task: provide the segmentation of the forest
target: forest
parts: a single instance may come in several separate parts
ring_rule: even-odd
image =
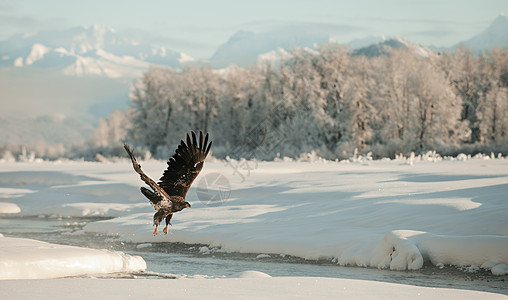
[[[390,54],[376,57],[353,55],[347,48],[333,44],[320,45],[316,50],[297,48],[290,51],[278,62],[263,62],[248,68],[235,67],[219,70],[200,65],[191,65],[181,71],[154,66],[133,86],[130,95],[130,107],[125,111],[116,111],[100,122],[93,146],[101,153],[121,155],[121,144],[125,141],[147,150],[155,157],[167,158],[188,130],[202,130],[210,133],[214,142],[213,155],[220,158],[252,158],[268,160],[278,157],[297,158],[310,152],[327,159],[341,159],[350,157],[355,153],[368,154],[376,158],[434,150],[443,155],[456,155],[460,153],[508,153],[508,49],[494,49],[477,57],[465,48],[459,48],[453,53],[438,53],[423,55],[409,49],[393,49]]]

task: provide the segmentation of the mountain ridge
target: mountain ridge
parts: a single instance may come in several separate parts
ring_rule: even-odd
[[[177,68],[181,68],[195,60],[188,55],[162,46],[141,43],[118,34],[111,26],[96,25],[74,27],[64,30],[49,30],[28,34],[19,34],[0,42],[0,68],[15,68],[47,68],[68,76],[99,76],[111,78],[138,78],[153,64]],[[197,61],[201,63],[207,63],[217,69],[231,65],[248,66],[258,62],[283,57],[288,50],[295,46],[312,49],[316,45],[333,41],[328,34],[314,30],[291,32],[277,29],[259,33],[243,30],[236,31],[227,41],[220,45],[212,56],[208,59]],[[403,38],[396,37],[388,38],[384,36],[370,36],[354,39],[346,44],[355,55],[361,54],[369,56],[384,55],[388,53],[390,48],[410,48],[426,56],[433,51],[454,51],[460,44],[468,47],[477,54],[495,46],[508,47],[508,18],[502,13],[483,31],[449,48],[416,45]]]
[[[504,14],[500,14],[485,30],[475,35],[469,39],[461,42],[453,46],[450,50],[454,51],[461,45],[470,48],[475,54],[479,54],[486,50],[491,49],[495,47],[508,47],[508,17]]]
[[[63,74],[77,76],[96,75],[111,78],[137,78],[147,69],[150,64],[162,64],[167,66],[179,68],[193,59],[185,53],[177,52],[161,46],[145,45],[117,34],[115,30],[107,26],[99,25],[75,27],[65,30],[54,30],[42,31],[34,34],[16,35],[5,41],[0,42],[0,66],[20,68],[25,67],[53,67],[60,68]]]

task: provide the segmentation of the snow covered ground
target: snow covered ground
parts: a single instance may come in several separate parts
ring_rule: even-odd
[[[0,235],[0,279],[28,279],[55,278],[82,275],[85,274],[95,274],[121,272],[132,272],[141,271],[146,269],[146,263],[141,257],[127,255],[121,252],[115,251],[101,250],[59,245],[28,239],[4,237]]]
[[[288,161],[266,162],[208,162],[187,196],[192,207],[174,215],[169,235],[153,236],[152,218],[154,211],[138,190],[142,183],[127,160],[117,163],[56,162],[24,163],[0,163],[0,213],[21,216],[108,216],[112,219],[89,223],[83,228],[86,232],[112,235],[123,241],[139,243],[177,242],[209,245],[202,249],[204,255],[220,251],[259,253],[259,259],[275,255],[289,255],[310,259],[325,259],[341,265],[362,266],[396,270],[418,270],[426,261],[440,267],[446,265],[467,266],[469,270],[487,269],[496,275],[506,275],[508,271],[508,160],[488,157],[470,158],[463,156],[453,160],[431,157],[373,161],[360,158],[352,162],[298,162]],[[301,293],[311,292],[314,278],[264,278],[256,280],[268,290],[280,284],[286,288],[298,282],[306,283]],[[232,286],[232,291],[249,291],[240,279],[209,280],[205,283],[183,279],[181,286]],[[141,162],[144,171],[158,179],[166,165],[163,161]],[[100,255],[123,261],[133,260],[137,269],[142,263],[132,256],[96,250]],[[355,283],[339,280],[315,279],[320,284],[353,288]],[[77,279],[67,283],[100,287],[101,283]],[[9,254],[9,244],[6,237],[0,239],[0,252]],[[407,291],[433,297],[433,292],[419,287]],[[56,285],[61,280],[29,283],[35,286]],[[121,289],[122,282],[116,280],[111,287]],[[29,262],[18,256],[12,256],[24,265]],[[385,289],[405,289],[387,284]],[[13,287],[25,282],[9,283]],[[159,284],[150,282],[154,289]]]
[[[0,283],[0,289],[3,299],[84,299],[190,299],[421,299],[461,299],[508,299],[503,295],[476,291],[422,287],[380,282],[348,279],[299,277],[255,277],[251,278],[191,279],[179,279],[155,280],[109,279],[111,280],[77,278],[42,280],[26,280],[4,281]]]

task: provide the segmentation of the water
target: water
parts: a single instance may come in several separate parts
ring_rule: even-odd
[[[261,256],[257,253],[248,254],[223,252],[219,249],[210,249],[206,251],[205,245],[188,245],[180,243],[162,243],[146,244],[124,243],[112,237],[83,232],[82,228],[89,222],[100,220],[99,218],[58,218],[14,217],[2,216],[0,220],[0,232],[6,236],[35,239],[53,243],[101,249],[119,250],[129,254],[142,256],[147,264],[147,271],[136,275],[136,277],[145,277],[168,278],[186,276],[230,277],[241,272],[249,270],[260,271],[275,276],[307,276],[343,278],[378,281],[423,286],[453,288],[487,291],[508,294],[508,276],[493,276],[490,272],[481,270],[474,273],[467,272],[455,267],[448,267],[441,269],[428,264],[418,271],[402,271],[380,270],[371,268],[341,267],[328,260],[316,261],[310,261],[296,257],[275,255]]]

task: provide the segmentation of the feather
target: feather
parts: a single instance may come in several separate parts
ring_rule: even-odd
[[[158,185],[163,188],[168,195],[173,196],[180,196],[183,200],[191,185],[199,173],[209,151],[211,146],[211,141],[208,145],[208,135],[207,133],[203,141],[203,134],[200,130],[199,135],[199,144],[195,133],[186,134],[185,143],[182,139],[174,155],[168,160],[167,164],[168,166],[159,180]]]

